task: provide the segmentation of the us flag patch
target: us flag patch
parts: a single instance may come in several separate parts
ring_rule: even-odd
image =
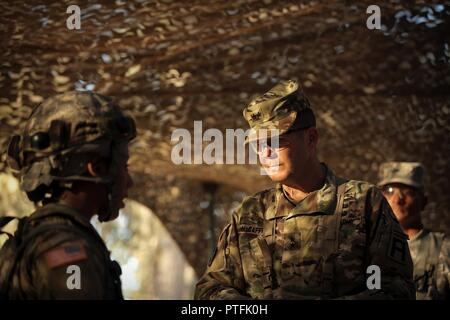
[[[50,269],[55,268],[72,263],[83,260],[87,259],[87,255],[84,246],[79,242],[69,242],[63,244],[44,253],[44,259],[47,265]]]

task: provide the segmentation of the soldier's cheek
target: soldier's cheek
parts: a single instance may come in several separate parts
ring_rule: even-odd
[[[395,216],[399,219],[405,216],[407,212],[407,211],[404,205],[398,205],[393,203],[392,205],[391,203],[391,208]]]

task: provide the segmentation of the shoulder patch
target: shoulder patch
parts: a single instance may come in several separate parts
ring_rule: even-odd
[[[221,233],[219,237],[218,242],[208,262],[208,266],[209,268],[212,264],[217,254],[218,249],[224,249],[224,247],[226,244],[226,239],[228,235],[228,231],[231,226],[231,223],[228,223],[224,228]]]
[[[388,256],[395,261],[399,263],[404,264],[406,263],[407,253],[408,248],[407,245],[406,239],[406,235],[400,232],[394,231],[393,230],[388,248]]]
[[[86,251],[82,243],[78,241],[79,242],[67,242],[48,251],[43,254],[44,260],[48,268],[53,269],[61,266],[80,261],[87,259]]]
[[[216,246],[210,258],[209,258],[207,266],[210,267],[213,261],[216,256],[217,252],[217,246]]]

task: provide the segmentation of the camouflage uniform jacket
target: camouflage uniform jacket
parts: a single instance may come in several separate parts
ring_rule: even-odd
[[[40,208],[29,217],[24,218],[20,222],[14,238],[9,239],[4,246],[12,245],[11,241],[19,239],[23,242],[23,247],[16,259],[9,257],[8,262],[12,264],[16,261],[10,274],[9,280],[5,279],[8,266],[4,264],[0,274],[0,279],[2,286],[7,282],[7,299],[123,299],[121,289],[120,279],[121,269],[117,262],[111,261],[109,252],[100,236],[88,219],[73,209],[61,204],[52,203]],[[75,273],[67,268],[74,265],[79,267],[80,275],[79,287],[74,287],[67,284],[77,284],[68,278]]]
[[[217,248],[208,265],[206,272],[197,284],[195,298],[200,299],[329,299],[333,298],[354,299],[414,299],[414,286],[412,280],[412,263],[406,238],[387,202],[377,188],[365,182],[357,181],[346,181],[336,177],[328,168],[326,180],[322,188],[311,193],[296,205],[287,199],[280,184],[275,188],[263,191],[245,199],[232,216],[231,221],[224,229],[219,239]],[[368,265],[378,265],[381,271],[381,289],[368,289],[366,283]]]
[[[409,245],[414,266],[414,280],[416,287],[416,299],[420,300],[443,299],[450,299],[450,243],[443,233],[435,232],[430,232],[429,230],[423,229],[409,241]]]

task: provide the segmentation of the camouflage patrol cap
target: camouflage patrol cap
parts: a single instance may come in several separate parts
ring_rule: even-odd
[[[315,125],[315,121],[313,117],[302,117],[302,112],[309,109],[312,112],[310,103],[297,82],[293,80],[287,80],[278,84],[264,94],[253,99],[243,111],[243,116],[249,124],[252,132],[257,133],[260,129],[273,130],[278,130],[279,135],[286,133],[289,129],[294,129],[294,122],[296,129],[311,127]],[[257,139],[257,134],[251,134],[250,138],[246,139],[246,142]]]
[[[386,162],[380,165],[379,172],[379,181],[378,185],[382,186],[393,183],[399,183],[403,184],[423,190],[424,186],[423,182],[425,171],[424,167],[421,163],[417,162]]]

